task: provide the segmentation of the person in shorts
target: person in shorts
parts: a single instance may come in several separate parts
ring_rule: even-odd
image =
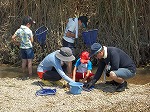
[[[90,61],[89,52],[85,51],[83,51],[80,55],[80,57],[76,62],[74,66],[73,73],[73,80],[76,81],[80,81],[81,78],[82,80],[82,81],[84,84],[87,80],[88,83],[94,75],[91,71],[92,69],[92,62]]]
[[[33,39],[33,34],[31,30],[30,29],[30,28],[35,21],[33,21],[31,17],[28,16],[24,17],[24,18],[22,22],[22,24],[18,30],[17,28],[17,30],[12,37],[12,42],[13,40],[14,44],[20,47],[20,51],[22,60],[22,70],[24,74],[26,67],[27,65],[28,71],[28,76],[31,77],[32,75],[32,61],[34,57],[33,46],[32,44],[34,40]]]
[[[98,68],[92,80],[88,83],[84,85],[85,88],[89,88],[97,82],[100,78],[106,66],[110,65],[109,69],[106,70],[106,75],[112,79],[111,83],[117,83],[116,92],[120,92],[124,91],[127,87],[127,83],[126,80],[130,78],[135,76],[136,72],[136,66],[131,58],[122,50],[118,48],[114,47],[110,47],[102,46],[102,45],[98,43],[94,43],[91,47],[90,57],[94,56],[95,58],[99,59]]]

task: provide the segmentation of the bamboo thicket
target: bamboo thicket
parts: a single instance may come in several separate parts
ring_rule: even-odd
[[[104,45],[109,46],[114,46],[118,47],[122,49],[130,55],[137,65],[144,64],[148,64],[150,61],[150,4],[150,0],[74,0],[76,1],[68,0],[4,0],[6,1],[0,0],[0,41],[1,39],[0,48],[1,46],[0,53],[1,53],[0,60],[1,63],[5,63],[18,64],[19,53],[19,49],[11,43],[11,37],[14,33],[20,26],[23,17],[27,15],[31,16],[37,23],[31,28],[33,32],[39,27],[43,25],[47,26],[49,30],[47,36],[46,46],[41,47],[37,42],[35,36],[34,49],[35,53],[34,64],[38,63],[41,59],[49,53],[61,47],[63,43],[61,43],[64,31],[66,24],[66,20],[71,17],[78,17],[81,15],[85,15],[89,18],[88,29],[98,29],[98,36],[97,41]],[[79,54],[82,50],[89,49],[84,44],[82,38],[77,39],[76,54]]]

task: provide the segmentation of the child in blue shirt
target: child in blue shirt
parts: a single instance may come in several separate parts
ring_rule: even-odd
[[[27,65],[28,69],[28,76],[31,77],[32,75],[32,61],[34,57],[33,47],[32,42],[33,44],[33,34],[30,28],[32,25],[33,23],[34,25],[35,21],[33,21],[31,17],[27,16],[28,17],[24,17],[24,19],[23,19],[21,27],[18,29],[17,30],[13,36],[12,35],[12,40],[15,44],[16,45],[20,47],[20,51],[22,60],[22,68],[23,74],[26,70],[25,71]]]
[[[87,51],[83,51],[80,56],[80,58],[76,61],[73,71],[73,80],[75,81],[79,81],[81,78],[83,83],[87,81],[88,82],[89,82],[91,78],[92,78],[94,74],[91,72],[92,68],[92,64],[90,60],[89,53]]]

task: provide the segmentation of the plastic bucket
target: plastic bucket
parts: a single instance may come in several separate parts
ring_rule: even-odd
[[[93,29],[95,30],[91,30],[82,32],[82,35],[84,43],[89,47],[94,43],[95,43],[98,35],[98,29]]]
[[[77,94],[81,94],[81,92],[83,89],[82,90],[83,84],[84,83],[76,82],[71,82],[69,83],[70,87],[70,91],[71,93],[76,95]]]

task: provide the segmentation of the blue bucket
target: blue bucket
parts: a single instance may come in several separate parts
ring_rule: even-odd
[[[81,92],[83,89],[82,90],[83,84],[84,83],[76,82],[71,82],[69,83],[70,87],[70,92],[75,95],[77,94],[81,94]]]
[[[35,34],[37,38],[37,40],[41,46],[42,45],[45,44],[46,37],[48,30],[48,28],[44,26],[42,26],[38,28],[35,32]]]
[[[89,47],[96,42],[96,41],[98,34],[98,29],[93,29],[95,30],[91,30],[82,32],[82,35],[84,43]]]

